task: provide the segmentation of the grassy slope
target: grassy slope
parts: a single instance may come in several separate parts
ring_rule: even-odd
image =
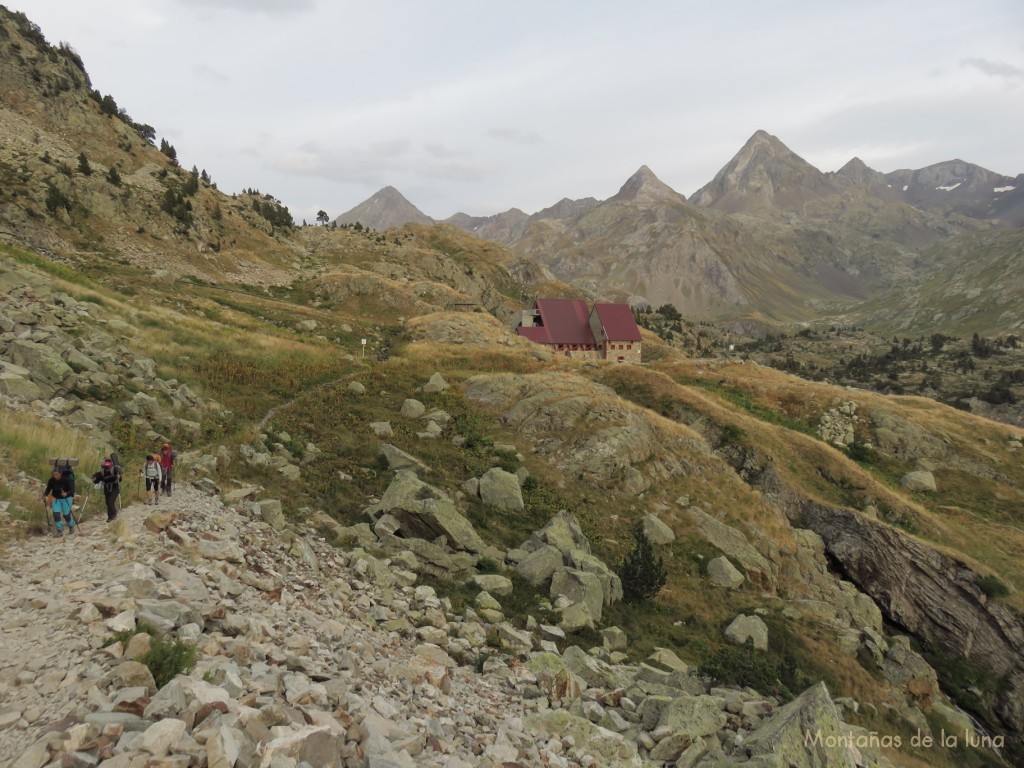
[[[367,424],[387,420],[396,430],[391,442],[422,457],[435,470],[430,481],[454,493],[467,477],[478,476],[496,461],[513,469],[516,463],[485,448],[488,442],[511,442],[524,448],[523,436],[502,425],[498,414],[465,401],[456,385],[473,374],[494,372],[572,374],[607,384],[637,405],[658,431],[694,443],[716,445],[726,424],[736,428],[728,434],[769,451],[791,480],[813,496],[833,502],[858,504],[868,496],[917,526],[920,535],[994,567],[1018,591],[1008,599],[1019,608],[1020,571],[1012,556],[1022,544],[998,517],[1000,497],[1024,486],[1009,456],[1002,453],[1005,429],[925,401],[855,393],[863,409],[880,402],[911,419],[941,427],[962,454],[1005,472],[1008,482],[981,484],[967,477],[955,511],[901,495],[895,482],[902,467],[862,468],[807,433],[834,398],[851,398],[851,392],[808,383],[771,370],[749,365],[716,367],[677,358],[669,348],[652,341],[650,369],[536,361],[527,346],[444,344],[429,340],[431,323],[445,323],[446,316],[429,316],[409,324],[412,336],[393,336],[390,316],[352,316],[345,307],[317,307],[260,293],[238,293],[215,286],[190,289],[188,294],[156,290],[144,273],[124,272],[111,287],[21,252],[21,264],[41,263],[58,286],[79,298],[95,300],[110,315],[131,323],[140,331],[128,344],[139,344],[158,361],[161,375],[179,380],[232,409],[236,418],[209,436],[211,449],[223,443],[231,447],[257,437],[256,424],[273,408],[267,430],[289,432],[296,448],[313,441],[324,453],[296,485],[234,461],[221,480],[261,483],[267,495],[289,499],[289,514],[301,516],[299,508],[320,509],[347,523],[360,522],[367,499],[385,489],[390,476],[381,469]],[[559,508],[577,512],[600,557],[614,563],[627,552],[631,524],[658,502],[671,510],[663,514],[678,536],[668,552],[669,586],[650,607],[614,606],[606,620],[627,628],[638,656],[658,645],[670,645],[695,664],[721,646],[721,627],[735,614],[773,605],[752,590],[724,594],[707,586],[702,564],[718,553],[696,533],[688,516],[674,510],[679,495],[736,526],[764,530],[783,552],[793,547],[787,523],[721,459],[702,449],[684,455],[690,471],[654,488],[642,499],[596,491],[592,484],[563,474],[552,462],[526,451],[525,465],[537,484],[527,491],[528,513],[511,517],[468,501],[465,511],[487,540],[506,547],[517,545]],[[830,631],[813,623],[772,620],[773,656],[791,687],[824,678],[834,691],[877,703],[885,698],[879,683],[860,666],[828,664],[839,652]],[[477,448],[456,448],[450,440],[424,441],[415,436],[416,426],[397,416],[404,398],[414,396],[453,415],[452,433],[481,435]],[[363,334],[394,345],[388,363],[347,358]],[[42,442],[20,448],[13,422],[2,433],[5,452],[18,464],[34,465]],[[437,369],[456,387],[435,396],[415,391]],[[505,333],[485,316],[475,316],[482,333]],[[368,387],[365,395],[352,395],[346,385],[355,379]],[[301,319],[317,321],[315,332],[296,330]],[[682,412],[699,417],[688,426],[675,422]],[[832,482],[822,479],[821,467],[828,468]]]

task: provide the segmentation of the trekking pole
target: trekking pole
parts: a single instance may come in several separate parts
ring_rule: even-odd
[[[81,525],[81,515],[76,519],[74,510],[75,506],[75,497],[72,497],[71,502],[69,506],[69,514],[73,523],[75,529]],[[69,534],[73,529],[72,527],[69,531]]]
[[[79,518],[76,524],[81,524],[81,522],[85,516],[85,512],[91,496],[92,491],[88,490],[85,499],[79,512]]]
[[[44,505],[44,516],[46,520],[48,534],[52,530],[51,515],[52,513],[49,505],[46,500],[45,496],[42,501]]]

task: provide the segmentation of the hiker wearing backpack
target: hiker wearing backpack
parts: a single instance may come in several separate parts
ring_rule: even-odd
[[[66,520],[70,533],[80,533],[72,513],[72,507],[75,491],[74,474],[70,467],[64,467],[54,466],[51,478],[48,481],[44,491],[44,497],[53,515],[56,531],[55,535],[59,538],[63,536],[63,524]]]
[[[152,455],[147,455],[142,474],[145,479],[147,504],[154,505],[158,504],[163,474],[159,460]]]
[[[107,522],[113,521],[117,516],[116,502],[120,493],[120,483],[122,478],[120,466],[109,457],[103,460],[100,470],[92,476],[93,481],[97,486],[101,486],[103,491],[107,510]]]
[[[162,446],[159,455],[159,463],[162,473],[162,477],[161,488],[166,496],[171,497],[172,493],[172,485],[174,466],[176,462],[177,452],[172,449],[170,444],[166,442]]]

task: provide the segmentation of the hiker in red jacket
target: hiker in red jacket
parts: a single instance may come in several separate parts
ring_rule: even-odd
[[[172,495],[172,482],[174,465],[176,461],[176,451],[173,451],[170,444],[165,442],[162,446],[159,455],[159,461],[162,472],[161,489],[168,498]]]

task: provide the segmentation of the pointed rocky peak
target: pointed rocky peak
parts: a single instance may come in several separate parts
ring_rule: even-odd
[[[359,223],[374,230],[383,230],[411,223],[433,224],[434,220],[422,212],[410,202],[393,186],[386,186],[363,202],[336,218],[335,222],[340,225]]]
[[[776,137],[762,130],[757,130],[729,163],[719,171],[715,178],[692,196],[690,201],[697,205],[730,212],[748,212],[754,210],[776,209],[783,211],[798,210],[809,200],[835,193],[839,189],[839,185],[795,153]]]
[[[615,196],[608,201],[645,203],[660,202],[672,200],[685,200],[684,196],[674,190],[659,179],[648,166],[642,165],[623,185]]]
[[[869,167],[860,158],[855,156],[833,175],[841,183],[847,186],[872,186],[886,183],[885,175]]]

